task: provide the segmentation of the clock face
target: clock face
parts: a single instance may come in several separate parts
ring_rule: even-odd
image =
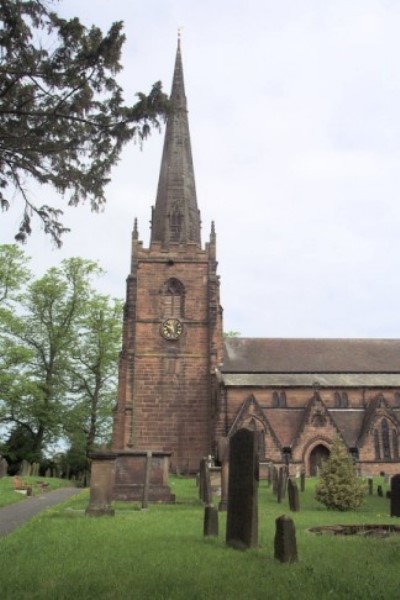
[[[161,334],[165,339],[170,340],[176,340],[180,337],[183,332],[183,324],[178,319],[174,318],[170,318],[165,320],[161,326]]]

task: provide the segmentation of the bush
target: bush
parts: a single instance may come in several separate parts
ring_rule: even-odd
[[[365,493],[365,488],[364,484],[357,476],[352,459],[345,446],[338,437],[333,444],[330,456],[321,466],[320,479],[315,490],[315,498],[329,509],[342,511],[353,510],[357,508],[362,504]]]

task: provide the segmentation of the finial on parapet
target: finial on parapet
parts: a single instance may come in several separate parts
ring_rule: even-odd
[[[215,242],[216,240],[215,223],[213,220],[211,223],[211,227],[210,240],[211,242]]]
[[[138,233],[138,229],[137,218],[135,218],[134,221],[134,226],[132,235],[133,239],[135,239],[137,240],[139,235]]]

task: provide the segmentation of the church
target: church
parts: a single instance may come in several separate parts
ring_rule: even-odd
[[[178,40],[171,95],[174,109],[167,121],[155,206],[152,210],[150,247],[143,247],[136,220],[132,234],[131,267],[127,280],[122,349],[120,358],[118,400],[114,411],[113,452],[146,451],[169,453],[171,468],[178,473],[197,472],[201,458],[211,454],[218,460],[219,441],[230,437],[241,427],[258,432],[260,463],[290,464],[292,469],[314,476],[337,436],[344,442],[362,475],[393,474],[399,471],[400,398],[400,341],[372,339],[293,339],[224,337],[217,258],[216,230],[213,223],[206,244],[201,241],[201,219],[197,201],[180,44]]]

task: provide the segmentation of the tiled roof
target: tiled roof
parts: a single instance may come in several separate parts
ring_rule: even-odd
[[[224,361],[221,369],[221,373],[310,373],[314,374],[321,373],[372,373],[391,374],[400,373],[400,340],[356,339],[302,339],[256,338],[224,338]]]

